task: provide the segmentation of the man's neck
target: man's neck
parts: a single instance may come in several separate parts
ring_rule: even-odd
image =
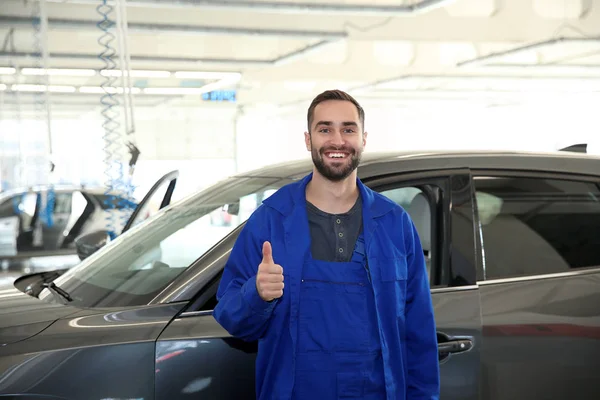
[[[341,214],[349,211],[356,202],[359,196],[359,192],[356,180],[356,171],[342,181],[337,182],[333,182],[322,176],[319,172],[315,170],[313,176],[306,189],[306,200],[322,211],[333,214]]]

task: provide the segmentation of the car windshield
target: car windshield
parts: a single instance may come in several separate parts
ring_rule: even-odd
[[[81,307],[121,307],[147,304],[195,261],[237,227],[245,222],[261,202],[291,180],[274,178],[231,178],[171,206],[122,235],[102,249],[66,272],[54,282],[74,299],[71,304]],[[51,302],[59,301],[48,289],[40,293],[40,299]]]

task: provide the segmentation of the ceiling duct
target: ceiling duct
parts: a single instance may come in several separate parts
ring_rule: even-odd
[[[196,66],[202,64],[228,65],[259,66],[268,66],[273,64],[273,60],[247,59],[231,59],[209,58],[170,57],[164,57],[132,55],[130,57],[131,61],[136,62],[165,63],[173,63],[192,64]],[[98,54],[64,53],[51,53],[51,61],[66,60],[77,60],[98,62]],[[36,53],[20,52],[0,52],[0,60],[9,63],[16,59],[20,59],[24,61],[33,60],[40,55]]]
[[[263,12],[280,13],[310,14],[349,15],[357,15],[364,16],[368,15],[381,16],[404,16],[425,13],[447,5],[456,0],[422,0],[413,4],[391,5],[356,4],[312,3],[277,1],[226,0],[127,0],[127,6],[156,7],[197,7],[218,9]],[[98,0],[46,0],[50,2],[61,3],[67,2],[85,4],[95,4]]]
[[[190,35],[229,35],[252,36],[268,36],[292,38],[315,39],[345,39],[348,35],[346,32],[340,31],[285,30],[281,29],[267,29],[232,27],[216,27],[170,24],[128,23],[128,29],[129,33],[166,33]],[[78,30],[97,30],[97,21],[76,20],[49,18],[48,21],[49,29],[60,28]],[[32,28],[32,19],[27,17],[7,16],[0,16],[0,26],[8,25],[28,28]]]
[[[163,63],[182,63],[192,64],[196,66],[203,64],[225,65],[248,66],[278,66],[294,62],[316,51],[318,51],[329,45],[338,42],[334,40],[323,40],[318,42],[279,56],[273,59],[231,59],[209,58],[164,57],[131,55],[130,58],[132,62],[150,62],[154,64]],[[97,54],[63,53],[51,53],[51,60],[71,60],[94,61],[98,60]],[[34,59],[40,55],[36,53],[20,52],[4,52],[0,51],[0,60],[9,63],[16,59],[20,59],[25,61]]]
[[[457,67],[472,66],[501,67],[511,67],[515,66],[522,67],[529,67],[560,66],[567,67],[571,66],[576,67],[598,67],[593,65],[575,65],[561,64],[554,62],[547,64],[523,64],[505,63],[503,62],[506,58],[531,52],[541,51],[559,45],[596,44],[600,47],[600,37],[591,37],[575,38],[560,37],[529,44],[523,45],[506,50],[492,53],[457,63]]]

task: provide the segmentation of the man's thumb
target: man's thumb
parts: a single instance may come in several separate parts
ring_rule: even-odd
[[[270,242],[266,241],[263,244],[263,263],[274,263],[274,261],[272,255],[272,248]]]

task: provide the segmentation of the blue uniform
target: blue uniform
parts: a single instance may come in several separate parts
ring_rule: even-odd
[[[214,311],[215,319],[232,335],[245,340],[258,340],[258,353],[256,363],[256,394],[258,400],[271,399],[323,400],[352,398],[370,400],[439,399],[439,371],[436,332],[428,280],[420,241],[411,220],[401,207],[357,181],[362,199],[363,228],[350,261],[346,263],[321,261],[311,258],[310,235],[306,209],[305,188],[312,177],[311,173],[302,180],[283,187],[265,201],[251,216],[235,244],[224,271],[217,295],[218,303]],[[263,241],[271,241],[274,261],[284,268],[284,296],[271,302],[262,301],[256,289],[256,273],[262,258]]]

